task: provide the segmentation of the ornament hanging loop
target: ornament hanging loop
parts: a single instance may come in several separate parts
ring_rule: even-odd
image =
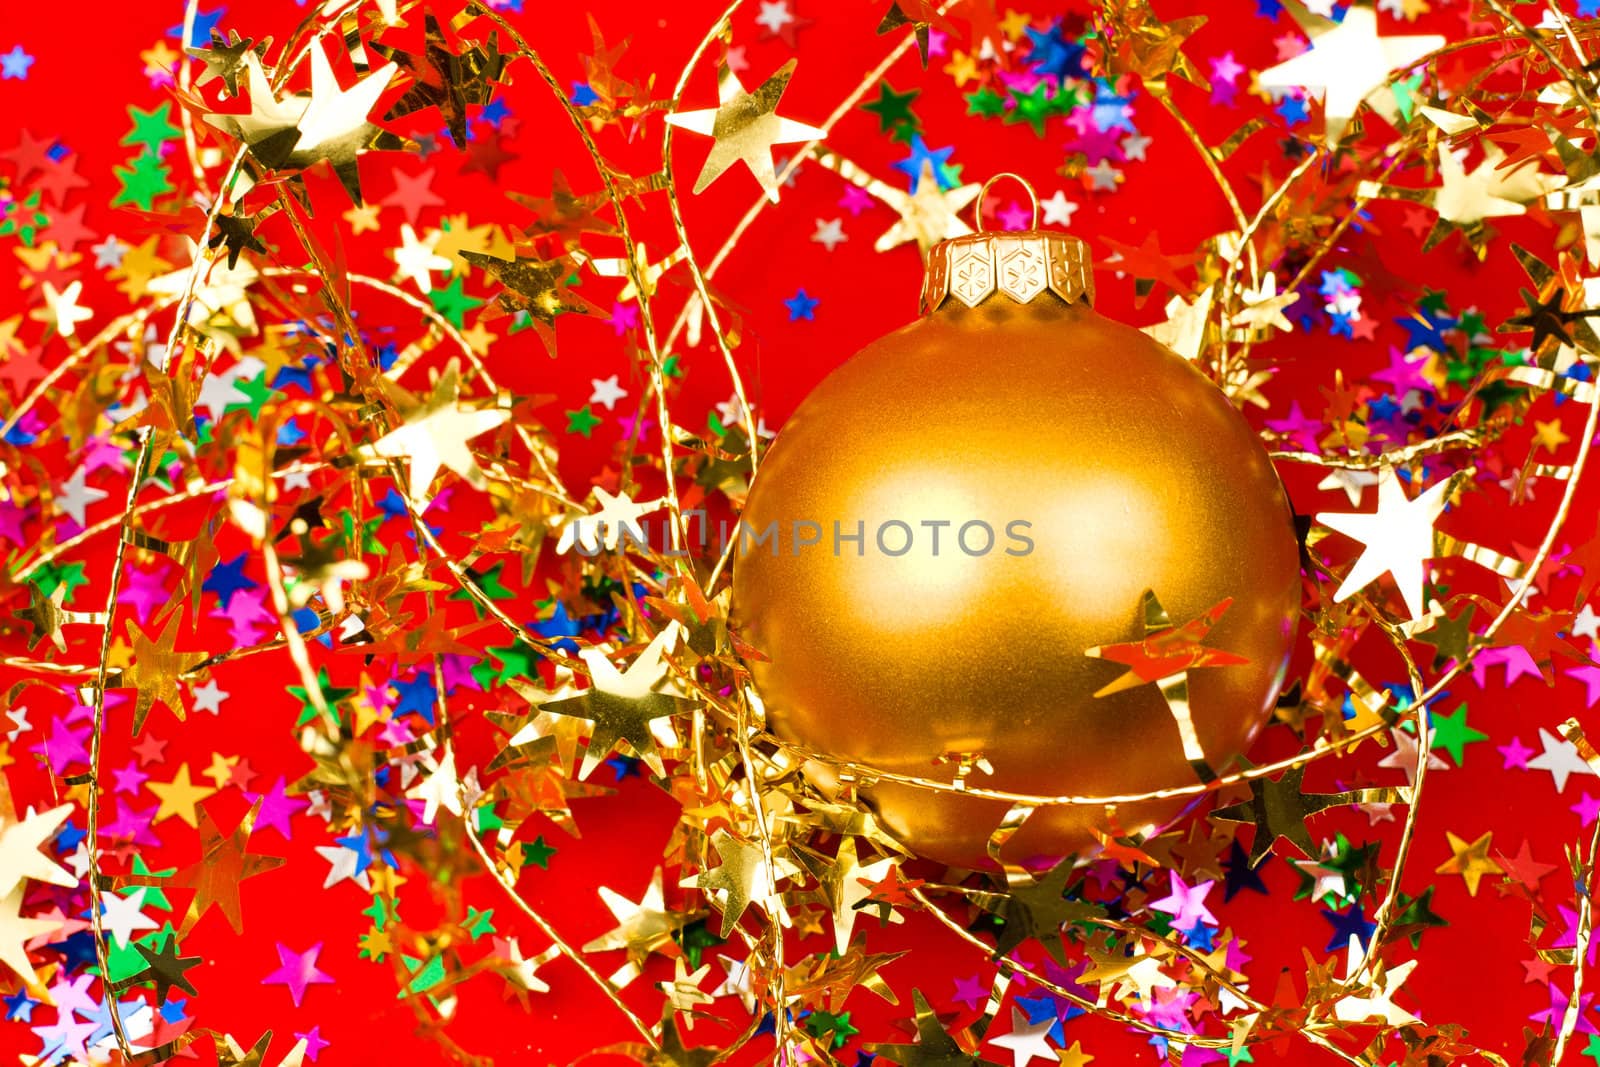
[[[1022,186],[1027,193],[1030,201],[1031,215],[1029,230],[1037,230],[1039,221],[1039,202],[1035,190],[1028,180],[1013,172],[1000,172],[993,175],[983,184],[977,197],[975,206],[977,231],[984,232],[984,200],[991,186],[1001,179],[1010,178]]]

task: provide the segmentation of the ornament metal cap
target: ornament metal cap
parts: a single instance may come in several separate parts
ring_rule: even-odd
[[[929,314],[952,297],[971,309],[997,295],[1021,303],[1029,303],[1047,291],[1068,304],[1081,300],[1092,303],[1094,291],[1090,251],[1086,242],[1074,236],[1038,230],[1039,201],[1030,183],[1018,175],[1004,171],[991,177],[982,187],[975,205],[980,231],[941,242],[929,251],[920,303],[921,314]],[[1028,231],[982,231],[983,200],[991,185],[1001,178],[1013,178],[1027,190],[1032,208],[1032,219]]]

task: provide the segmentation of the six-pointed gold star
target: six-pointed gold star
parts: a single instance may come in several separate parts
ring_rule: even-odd
[[[181,653],[174,650],[182,612],[173,611],[159,635],[154,641],[130,622],[129,630],[133,637],[132,662],[122,671],[121,686],[137,689],[132,732],[138,733],[155,702],[164,703],[180,720],[186,718],[186,710],[181,698],[178,682],[182,673],[204,660],[204,655],[197,653]]]
[[[636,903],[607,887],[600,887],[599,893],[618,924],[613,930],[592,940],[583,946],[584,953],[626,949],[630,966],[622,971],[631,979],[650,954],[673,944],[673,933],[694,919],[693,913],[672,911],[665,906],[663,868],[657,867],[643,897]],[[627,984],[613,976],[613,982],[619,986]]]
[[[799,867],[775,850],[771,865],[766,861],[766,848],[758,841],[743,840],[720,828],[710,840],[720,860],[720,865],[685,882],[709,893],[719,891],[725,894],[721,901],[722,921],[720,937],[727,938],[750,903],[757,903],[770,913],[776,910],[779,882],[800,873]]]
[[[625,742],[658,777],[666,774],[651,727],[654,722],[680,712],[681,687],[669,669],[665,658],[668,647],[675,642],[681,628],[674,622],[657,634],[625,672],[619,671],[604,651],[590,647],[579,653],[590,669],[591,686],[577,695],[541,705],[541,710],[591,720],[593,728],[578,777],[583,780],[611,753],[618,742]]]
[[[973,233],[972,228],[958,214],[975,200],[981,191],[981,185],[972,182],[945,191],[939,185],[931,162],[925,160],[914,192],[908,193],[874,180],[867,185],[867,191],[877,196],[900,216],[895,224],[877,239],[873,248],[882,253],[910,241],[915,241],[924,254],[938,242]]]

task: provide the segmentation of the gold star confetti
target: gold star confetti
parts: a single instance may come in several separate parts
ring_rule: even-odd
[[[1276,780],[1263,777],[1250,780],[1251,799],[1213,811],[1212,820],[1254,824],[1255,832],[1249,855],[1250,866],[1258,867],[1280,839],[1288,841],[1310,859],[1319,853],[1309,834],[1306,821],[1318,813],[1332,807],[1349,804],[1390,803],[1409,802],[1412,794],[1408,788],[1368,788],[1331,794],[1303,792],[1301,786],[1305,772],[1304,765],[1289,768]]]
[[[160,804],[151,821],[156,824],[175,815],[191,827],[198,828],[199,820],[197,809],[199,803],[217,792],[214,788],[193,784],[188,763],[182,763],[169,783],[152,780],[146,783],[146,788],[160,799]]]
[[[969,183],[947,191],[941,189],[936,179],[932,163],[924,160],[915,193],[908,193],[874,181],[865,187],[899,214],[899,220],[874,243],[875,251],[884,252],[910,241],[915,241],[924,253],[941,241],[972,233],[972,228],[957,214],[979,197],[982,185]]]
[[[663,871],[658,866],[643,897],[636,904],[607,887],[600,887],[599,894],[619,925],[611,931],[583,945],[583,952],[601,952],[622,949],[627,951],[631,969],[626,969],[630,980],[649,955],[673,945],[673,933],[695,918],[692,914],[669,911],[664,904]]]
[[[1392,998],[1419,964],[1413,959],[1393,967],[1383,969],[1382,974],[1364,992],[1347,994],[1334,1003],[1334,1017],[1343,1021],[1360,1023],[1378,1019],[1390,1026],[1403,1026],[1420,1021],[1417,1016],[1395,1004]],[[1346,982],[1354,984],[1361,976],[1364,957],[1359,940],[1351,934],[1348,956]]]
[[[556,355],[554,323],[558,315],[569,312],[587,314],[594,310],[593,306],[568,288],[570,270],[565,259],[544,260],[534,257],[515,256],[511,261],[486,253],[463,249],[459,254],[467,263],[492,275],[505,287],[497,298],[497,306],[508,312],[526,312],[532,319],[536,331],[552,358]]]
[[[584,554],[595,555],[603,547],[609,551],[615,551],[625,538],[636,545],[645,545],[648,541],[639,519],[660,507],[660,501],[636,503],[626,493],[612,494],[597,486],[593,493],[601,507],[589,514],[570,517],[564,521],[556,550],[557,554],[564,554],[575,547]]]
[[[742,840],[720,828],[711,838],[711,844],[720,859],[718,866],[702,873],[685,883],[706,891],[724,893],[720,905],[722,916],[720,936],[727,938],[750,903],[757,903],[770,914],[781,914],[778,906],[776,884],[800,872],[794,863],[781,855],[775,855],[771,866],[766,862],[764,846],[759,842]]]
[[[282,858],[249,853],[246,847],[261,805],[258,799],[230,834],[222,834],[207,810],[200,807],[197,827],[200,836],[201,854],[197,862],[181,870],[169,881],[151,883],[192,888],[195,892],[178,933],[185,937],[212,906],[218,908],[236,933],[242,932],[243,926],[239,887],[242,882],[283,865],[286,861]],[[162,810],[166,809],[173,798],[158,782],[148,785],[162,800]],[[179,772],[187,779],[187,764]]]
[[[995,1064],[963,1049],[942,1026],[923,993],[918,989],[912,991],[918,1040],[915,1044],[879,1044],[869,1048],[879,1057],[906,1067],[1000,1067]]]
[[[246,55],[253,53],[259,60],[269,48],[272,40],[269,36],[257,44],[250,38],[240,38],[239,33],[231,31],[226,38],[214,28],[211,32],[211,45],[206,49],[184,48],[185,54],[203,62],[206,68],[194,81],[195,87],[202,87],[214,79],[222,78],[227,96],[238,96],[238,78],[240,71],[247,71]]]
[[[1090,647],[1084,655],[1125,665],[1128,669],[1093,693],[1096,699],[1147,684],[1156,684],[1177,726],[1184,754],[1202,780],[1213,780],[1217,775],[1207,762],[1190,711],[1188,671],[1200,668],[1246,665],[1248,658],[1203,645],[1204,638],[1232,604],[1231,598],[1218,603],[1198,618],[1176,627],[1153,592],[1146,590],[1141,599],[1145,636],[1141,641]]]
[[[591,685],[576,696],[541,704],[541,710],[590,720],[594,725],[578,777],[584,780],[622,741],[658,776],[666,774],[652,730],[654,722],[679,714],[682,693],[665,660],[666,651],[676,640],[680,629],[675,622],[659,632],[624,672],[619,671],[604,651],[592,648],[584,649],[580,655],[590,669]]]
[[[1262,89],[1314,88],[1324,90],[1326,136],[1330,144],[1337,144],[1362,103],[1366,102],[1391,121],[1398,116],[1398,106],[1386,88],[1391,71],[1407,68],[1445,43],[1439,35],[1379,36],[1376,15],[1371,6],[1351,5],[1339,24],[1321,18],[1302,20],[1312,40],[1311,50],[1260,72],[1258,82]]]
[[[699,194],[735,162],[744,162],[773,203],[779,200],[779,184],[769,151],[774,144],[819,139],[824,133],[817,128],[778,116],[775,111],[797,64],[792,58],[769,77],[753,94],[746,92],[736,75],[725,63],[718,70],[719,107],[668,115],[667,123],[716,139],[692,191]]]
[[[674,1012],[685,1014],[685,1026],[689,1026],[693,1012],[700,1006],[714,1003],[714,998],[699,987],[710,972],[711,964],[706,962],[693,972],[689,972],[685,961],[680,957],[674,961],[674,976],[672,980],[658,983],[657,988],[664,993]]]
[[[1270,270],[1263,275],[1260,285],[1254,288],[1246,287],[1241,292],[1241,301],[1244,307],[1229,318],[1233,326],[1260,330],[1276,329],[1292,333],[1293,325],[1283,314],[1284,310],[1296,301],[1297,296],[1294,292],[1278,293],[1276,274]]]
[[[381,457],[408,460],[410,466],[407,493],[420,509],[429,499],[429,488],[441,467],[456,473],[474,488],[483,489],[487,483],[468,442],[506,422],[511,417],[508,409],[473,407],[462,404],[459,399],[459,366],[453,360],[437,381],[427,399],[405,398],[409,401],[403,415],[405,424],[381,438],[371,446],[372,452]]]
[[[1007,893],[979,892],[971,896],[972,902],[1004,919],[993,956],[1001,959],[1028,939],[1037,940],[1059,962],[1066,963],[1060,930],[1063,924],[1103,913],[1103,909],[1091,902],[1064,899],[1064,889],[1074,867],[1073,857],[1067,857],[1034,882],[1012,886]]]
[[[425,46],[421,56],[380,44],[373,44],[373,50],[391,60],[412,77],[412,84],[383,117],[390,120],[430,107],[437,108],[444,119],[451,139],[458,148],[467,148],[467,107],[473,105],[485,105],[491,102],[495,87],[502,82],[510,57],[501,53],[497,36],[491,34],[487,45],[472,45],[452,52],[435,15],[430,12],[424,16]]]
[[[130,621],[128,628],[133,637],[133,662],[122,671],[121,686],[137,689],[132,730],[136,734],[140,731],[153,705],[158,702],[163,703],[181,720],[186,717],[186,708],[181,698],[178,682],[180,674],[207,658],[201,653],[178,653],[175,648],[182,612],[174,611],[168,617],[166,624],[157,638],[152,641]]]
[[[1453,854],[1451,858],[1436,868],[1436,874],[1458,874],[1462,877],[1471,896],[1476,896],[1482,877],[1497,874],[1502,872],[1500,865],[1488,855],[1493,832],[1486,832],[1480,837],[1470,843],[1448,831],[1446,837]]]
[[[399,67],[391,62],[359,79],[351,89],[342,89],[320,40],[312,42],[309,52],[311,92],[280,99],[272,89],[254,52],[245,53],[246,82],[251,110],[245,115],[205,114],[205,121],[242,139],[264,165],[274,168],[303,169],[326,159],[355,204],[361,201],[357,155],[370,149],[399,149],[407,143],[370,122],[367,116]]]

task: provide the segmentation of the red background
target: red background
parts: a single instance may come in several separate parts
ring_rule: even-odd
[[[198,1023],[252,1041],[266,1027],[278,1033],[269,1062],[286,1052],[290,1034],[320,1026],[325,1064],[440,1063],[442,1049],[416,1029],[388,968],[356,958],[369,897],[348,883],[322,890],[327,865],[310,850],[333,836],[319,820],[297,815],[295,842],[258,832],[252,850],[289,857],[288,865],[244,885],[245,934],[208,915],[183,947],[207,961],[188,975],[201,992],[189,1005]],[[877,255],[870,244],[894,219],[882,205],[853,218],[837,205],[845,183],[819,166],[806,164],[778,207],[762,214],[716,281],[744,318],[739,363],[762,415],[775,427],[832,366],[913,315],[921,271],[913,245]],[[1559,797],[1543,773],[1506,771],[1489,744],[1477,744],[1464,767],[1433,775],[1404,887],[1413,894],[1437,882],[1434,906],[1451,924],[1428,932],[1400,1002],[1432,1023],[1464,1022],[1472,1039],[1516,1059],[1525,1020],[1550,1002],[1543,986],[1526,980],[1528,904],[1485,885],[1471,898],[1459,878],[1431,873],[1449,856],[1446,830],[1469,840],[1493,830],[1495,851],[1513,854],[1525,838],[1540,861],[1562,864],[1562,848],[1579,838],[1579,817],[1568,810],[1588,781],[1576,778]],[[148,110],[164,96],[145,79],[139,55],[180,18],[174,5],[11,5],[0,33],[0,50],[17,40],[38,59],[27,79],[0,82],[6,124],[68,145],[90,186],[69,194],[94,232],[139,240],[140,218],[109,206],[130,102]],[[1135,101],[1135,125],[1154,140],[1114,195],[1057,174],[1068,138],[1058,120],[1042,140],[1024,126],[972,119],[938,56],[924,72],[911,53],[888,74],[895,89],[920,88],[915,107],[930,146],[954,145],[968,181],[1005,169],[1031,177],[1044,197],[1061,187],[1080,206],[1072,231],[1136,244],[1153,231],[1166,252],[1184,252],[1232,224],[1224,202],[1173,121],[1146,97]],[[1525,281],[1502,239],[1480,264],[1454,239],[1425,255],[1402,224],[1412,207],[1376,205],[1366,247],[1391,274],[1374,277],[1373,262],[1331,256],[1325,269],[1349,265],[1368,280],[1363,313],[1379,323],[1371,341],[1329,337],[1325,317],[1269,349],[1286,369],[1268,391],[1275,419],[1296,399],[1316,413],[1337,368],[1352,382],[1382,368],[1423,285],[1449,291],[1453,310],[1477,306],[1493,324],[1518,307],[1516,288]],[[595,891],[601,884],[638,899],[675,819],[672,802],[636,777],[611,798],[575,802],[582,839],[544,829],[560,850],[547,873],[529,869],[519,886],[578,945],[614,926]],[[391,172],[438,168],[433,189],[445,204],[424,209],[418,229],[464,211],[474,222],[526,223],[504,191],[546,195],[555,166],[582,192],[599,187],[577,137],[530,68],[520,62],[503,96],[519,126],[503,143],[519,156],[497,176],[457,173],[461,158],[448,148],[422,162],[401,155],[364,157],[361,175],[370,200],[394,188]],[[521,1007],[489,976],[463,986],[451,1036],[466,1049],[504,1061],[563,1062],[632,1033],[569,963],[555,961],[539,972],[554,988]],[[165,780],[186,760],[197,777],[214,752],[247,755],[262,788],[307,766],[291,732],[288,660],[261,656],[220,668],[216,679],[232,695],[220,717],[193,713],[183,725],[158,708],[146,730],[171,742],[149,772]],[[719,6],[615,3],[535,5],[513,19],[565,83],[582,80],[591,12],[612,44],[631,39],[619,70],[636,79],[653,70],[663,96]],[[751,88],[793,54],[801,60],[780,112],[818,123],[897,39],[874,35],[877,7],[811,3],[795,46],[761,37],[751,9],[733,19]],[[566,316],[559,324],[561,358],[550,362],[528,333],[496,345],[490,366],[518,393],[553,393],[549,420],[587,401],[590,379],[618,373],[636,397],[643,383],[607,321]],[[914,915],[907,925],[873,932],[873,951],[914,950],[884,973],[902,996],[897,1007],[858,991],[847,1006],[863,1040],[903,1040],[913,986],[950,1011],[954,978],[990,972],[980,955]],[[1220,921],[1245,937],[1254,993],[1270,1000],[1283,967],[1300,982],[1303,945],[1320,961],[1329,931],[1316,906],[1291,900],[1298,879],[1276,858],[1264,870],[1272,895],[1210,901]],[[1552,690],[1533,677],[1502,688],[1496,668],[1484,692],[1465,679],[1452,687],[1496,745],[1518,735],[1524,743],[1585,707],[1582,685],[1560,676]],[[1200,65],[1228,50],[1251,72],[1278,62],[1276,38],[1297,33],[1287,16],[1267,20],[1239,0],[1162,7],[1165,19],[1203,10],[1212,20],[1186,47]],[[1534,543],[1556,491],[1550,482],[1536,503],[1511,511],[1502,496],[1469,502],[1449,528],[1504,550]],[[739,166],[685,206],[695,251],[706,260],[758,192]],[[826,143],[892,184],[905,149],[878,132],[875,116],[853,110]],[[732,391],[713,348],[685,351],[688,378],[673,407],[691,428]],[[299,949],[322,941],[321,967],[338,982],[312,988],[298,1009],[281,987],[258,984],[278,966],[274,941]],[[1241,83],[1238,107],[1210,106],[1205,92],[1180,85],[1177,98],[1213,144],[1266,106]],[[1107,1065],[1156,1055],[1139,1040],[1091,1017],[1069,1022],[1066,1034]],[[1261,194],[1250,175],[1283,171],[1280,122],[1225,165],[1252,211]],[[575,488],[602,474],[619,431],[611,422],[587,441],[562,435],[562,472]],[[292,4],[262,1],[229,6],[221,27],[281,39],[304,12]],[[9,773],[18,808],[46,804],[60,786],[27,755],[36,733],[12,743]],[[1159,320],[1165,294],[1138,303],[1131,281],[1100,271],[1100,310],[1140,325]],[[342,238],[351,268],[387,276],[401,212],[384,209],[384,234]],[[544,947],[491,882],[481,878],[460,886],[466,902],[493,909],[501,936],[519,935],[528,955]],[[644,175],[657,167],[659,119],[630,145],[608,130],[601,146],[618,169]],[[1356,842],[1379,836],[1392,857],[1396,828],[1341,810],[1312,824],[1317,841],[1343,829]],[[196,834],[170,819],[146,861],[156,869],[193,859]],[[654,259],[673,247],[664,204],[656,196],[634,218]],[[1298,511],[1345,510],[1342,493],[1318,491],[1302,471],[1285,470]],[[99,327],[122,301],[89,260],[77,267]],[[1438,4],[1441,10],[1404,29],[1383,15],[1383,31],[1465,34],[1462,5]],[[336,184],[313,178],[319,230],[330,242],[346,204]],[[8,255],[0,316],[38,306],[38,288],[15,289],[27,271]],[[110,543],[80,557],[91,579],[74,603],[89,606],[104,596]],[[414,867],[404,894],[406,921],[425,924],[435,901]],[[706,139],[678,134],[674,162],[687,187],[707,151]],[[103,764],[118,768],[130,760],[127,722],[114,711]],[[842,217],[849,241],[831,253],[809,239],[815,220]],[[1314,769],[1306,785],[1326,789],[1379,756],[1368,749],[1349,765]],[[711,106],[716,94],[710,61],[690,79],[685,106]],[[814,320],[790,323],[782,302],[802,287],[819,301]],[[17,1023],[0,1025],[0,1049],[28,1055],[39,1040]],[[462,764],[488,762],[493,735],[464,729]],[[248,806],[230,787],[207,804],[225,828]],[[645,1018],[657,1018],[660,996],[642,980],[623,995]],[[1504,229],[1546,249],[1553,230],[1520,221]],[[1591,535],[1593,495],[1586,493],[1567,544]],[[735,1030],[701,1021],[687,1041],[717,1045]],[[1362,658],[1369,677],[1385,681],[1396,665],[1378,649]],[[413,328],[393,305],[356,303],[373,320],[392,314],[401,336]],[[66,700],[28,699],[36,725],[66,710]],[[1292,737],[1274,730],[1253,757],[1292,752]],[[279,218],[261,231],[271,244],[293,253],[292,237]],[[1560,870],[1542,883],[1551,903],[1571,901]],[[353,684],[357,666],[324,656],[337,684]],[[588,280],[583,294],[607,308],[614,283]],[[469,719],[493,700],[466,697],[454,713]],[[669,276],[666,303],[675,309],[687,276]],[[1294,1044],[1281,1063],[1327,1058]],[[226,638],[220,630],[184,643],[214,649]],[[587,239],[598,255],[620,255],[616,241]],[[1569,404],[1560,411],[1571,434],[1581,413]],[[596,961],[603,973],[621,963],[615,953]],[[657,959],[650,980],[671,974]]]

